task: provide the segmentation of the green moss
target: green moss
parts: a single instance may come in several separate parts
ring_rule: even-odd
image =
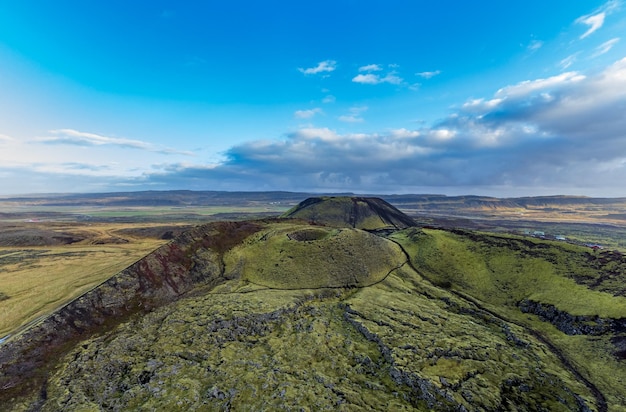
[[[591,290],[575,277],[600,278],[582,249],[508,236],[495,236],[481,233],[410,229],[392,234],[389,241],[360,230],[268,222],[251,225],[223,225],[210,236],[192,239],[199,250],[191,256],[194,270],[203,270],[202,257],[223,255],[224,275],[219,284],[201,284],[178,301],[123,321],[119,326],[77,344],[55,364],[46,382],[46,398],[35,395],[14,402],[12,410],[27,410],[40,401],[41,410],[295,410],[453,410],[462,407],[469,410],[578,410],[588,406],[593,410],[601,407],[601,398],[593,390],[593,384],[605,395],[610,410],[623,410],[626,369],[613,355],[611,336],[567,336],[536,316],[522,313],[517,306],[520,299],[528,297],[573,313],[613,315],[620,313],[623,298],[600,290]],[[415,270],[407,264],[405,252],[395,242],[403,246]]]
[[[526,298],[549,305],[553,305],[561,311],[574,315],[609,318],[623,318],[626,311],[626,298],[602,291],[590,289],[587,284],[600,284],[604,278],[603,266],[594,267],[594,260],[587,249],[567,244],[503,235],[492,235],[473,232],[455,232],[411,229],[393,234],[392,239],[400,243],[408,253],[414,266],[435,285],[446,283],[454,293],[475,299],[494,312],[536,331],[550,341],[581,374],[598,387],[607,399],[612,410],[626,410],[618,406],[626,404],[626,399],[623,394],[623,386],[626,381],[626,370],[614,354],[618,350],[611,342],[611,334],[599,337],[589,336],[568,336],[536,316],[522,313],[517,306],[519,301]],[[623,286],[625,276],[616,273],[612,281],[616,284],[620,278]]]
[[[359,287],[373,284],[383,279],[389,272],[402,265],[406,260],[400,248],[392,242],[361,230],[353,229],[312,228],[308,226],[284,224],[273,226],[250,237],[242,244],[226,254],[224,260],[226,264],[226,276],[232,278],[238,277],[252,283],[268,287],[282,289],[318,288],[325,287]]]
[[[401,270],[373,287],[363,289],[346,301],[359,314],[355,318],[370,331],[380,337],[383,344],[392,349],[393,361],[400,370],[431,382],[469,410],[484,409],[502,409],[506,399],[515,399],[515,404],[524,405],[529,411],[539,407],[541,399],[567,400],[551,410],[575,409],[577,401],[571,396],[570,389],[593,403],[593,398],[586,387],[574,376],[562,367],[560,360],[538,340],[521,328],[504,322],[432,286],[411,271]],[[512,393],[506,393],[507,387]]]
[[[286,410],[305,405],[315,410],[332,410],[344,404],[362,408],[383,409],[388,405],[411,406],[397,396],[403,390],[386,378],[388,371],[376,346],[346,326],[341,309],[332,300],[321,304],[317,299],[326,297],[310,292],[266,291],[249,294],[210,295],[187,300],[174,307],[159,310],[118,330],[102,345],[102,338],[94,339],[68,356],[67,366],[52,379],[48,392],[51,399],[61,399],[54,404],[72,409],[89,402],[112,407],[116,405],[125,409],[189,410],[254,409]],[[62,389],[69,383],[70,392]],[[79,368],[81,379],[76,379]]]
[[[601,291],[591,290],[573,279],[577,276],[599,277],[591,268],[584,264],[586,250],[574,246],[538,241],[522,241],[514,236],[484,235],[469,237],[447,231],[425,230],[420,233],[414,229],[393,235],[392,239],[400,243],[409,253],[412,263],[430,279],[439,283],[449,283],[453,289],[465,292],[493,306],[516,306],[523,299],[527,298],[556,307],[573,315],[586,315],[613,318],[623,317],[626,312],[626,298]]]
[[[526,406],[527,410],[537,409],[541,402],[552,402],[553,410],[573,409],[576,402],[570,391],[589,397],[585,387],[574,379],[542,345],[513,325],[507,333],[514,333],[530,344],[520,346],[508,340],[501,322],[490,319],[446,292],[434,288],[410,270],[401,269],[375,286],[352,291],[330,290],[258,290],[247,293],[211,293],[185,299],[124,324],[105,336],[95,337],[79,345],[61,361],[59,369],[49,379],[44,410],[76,410],[84,407],[123,410],[221,410],[225,409],[290,410],[306,407],[315,410],[447,410],[463,404],[467,409],[503,409],[507,402]]]

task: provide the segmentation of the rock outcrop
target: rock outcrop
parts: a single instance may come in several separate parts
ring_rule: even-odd
[[[572,315],[564,311],[560,310],[553,305],[537,302],[529,299],[525,299],[519,302],[518,307],[524,313],[530,313],[538,316],[543,320],[552,324],[563,332],[569,335],[602,335],[608,333],[626,333],[626,318],[615,319],[596,316]]]

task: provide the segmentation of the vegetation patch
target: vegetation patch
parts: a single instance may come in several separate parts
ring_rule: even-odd
[[[405,263],[406,259],[399,247],[388,240],[358,229],[339,229],[279,224],[257,233],[244,241],[241,245],[234,248],[225,255],[226,278],[239,278],[263,286],[279,289],[310,289],[330,287],[361,287],[374,284]]]
[[[569,274],[576,282],[584,285],[593,290],[605,291],[616,296],[626,297],[626,284],[625,280],[626,268],[626,255],[618,251],[604,250],[606,251],[586,252],[584,255],[584,261],[579,263],[581,267],[587,267],[593,270],[595,276],[591,276],[579,275],[574,272]]]
[[[411,270],[401,269],[374,286],[355,290],[260,290],[244,293],[209,293],[183,299],[127,321],[107,333],[87,339],[61,358],[45,384],[45,394],[13,401],[12,410],[26,410],[36,403],[42,410],[293,410],[305,406],[315,410],[506,410],[524,405],[525,410],[572,410],[594,408],[594,401],[585,386],[576,380],[542,344],[520,328],[493,318],[449,294],[431,286]],[[525,345],[520,345],[509,336],[516,336]]]
[[[475,232],[422,229],[408,229],[389,236],[402,245],[415,268],[435,285],[446,285],[453,294],[480,305],[495,314],[525,327],[550,345],[555,353],[580,373],[581,377],[596,386],[597,399],[607,398],[607,403],[614,406],[626,404],[626,397],[623,392],[623,384],[626,380],[626,370],[623,365],[620,325],[626,312],[626,298],[602,288],[602,281],[599,287],[591,288],[586,285],[603,278],[602,269],[589,264],[589,248],[555,242],[510,235],[498,235]],[[519,304],[524,301],[533,302],[541,308],[535,316],[532,311],[521,312]],[[599,331],[603,334],[568,335],[563,332]],[[616,274],[612,285],[618,285],[617,278],[624,284],[626,273]],[[539,316],[553,312],[554,316]]]
[[[595,316],[618,319],[626,312],[626,299],[600,290],[593,290],[573,279],[583,277],[596,280],[601,278],[602,274],[587,263],[588,250],[582,247],[536,239],[528,239],[510,235],[483,234],[478,232],[409,229],[395,234],[389,237],[400,243],[410,255],[412,263],[430,279],[441,284],[449,282],[452,288],[467,293],[489,304],[516,307],[525,298],[552,305],[572,315]],[[622,288],[626,280],[626,272],[618,275],[622,282]]]
[[[522,328],[504,321],[440,289],[434,287],[411,271],[402,269],[376,285],[361,290],[348,300],[350,317],[366,338],[376,342],[397,372],[395,376],[412,387],[411,395],[424,402],[423,409],[455,410],[461,405],[468,410],[508,410],[512,405],[523,406],[524,410],[579,410],[594,402],[589,390],[570,372],[563,368],[558,358],[543,344]]]
[[[85,239],[85,238],[75,233],[62,232],[37,228],[17,228],[15,229],[3,230],[0,234],[0,247],[19,247],[40,246],[67,245],[79,242]]]
[[[519,304],[520,310],[524,313],[531,313],[537,315],[543,320],[550,322],[563,332],[569,335],[600,335],[610,333],[626,333],[626,317],[619,319],[602,318],[597,316],[573,316],[566,312],[560,311],[552,305],[548,305],[533,301],[529,299],[524,299]]]

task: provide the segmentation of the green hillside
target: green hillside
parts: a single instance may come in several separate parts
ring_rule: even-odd
[[[371,285],[383,279],[392,271],[403,265],[406,259],[400,248],[391,241],[358,229],[339,229],[282,224],[259,232],[231,250],[225,257],[227,268],[226,276],[230,278],[237,277],[254,284],[277,289],[315,289],[325,287],[361,287]]]
[[[578,246],[535,239],[461,231],[421,230],[411,229],[395,233],[391,238],[400,243],[409,254],[412,264],[420,273],[435,284],[446,288],[457,296],[469,299],[517,324],[522,325],[555,346],[585,378],[596,384],[614,410],[625,410],[626,393],[623,389],[626,382],[626,257],[617,252],[592,250]]]
[[[315,219],[216,223],[194,228],[24,333],[0,345],[0,403],[7,410],[155,410],[162,411],[281,410],[565,411],[626,411],[626,279],[623,255],[535,239],[475,232],[409,228],[372,233],[345,224],[344,199],[332,213]],[[320,220],[338,223],[321,227]]]

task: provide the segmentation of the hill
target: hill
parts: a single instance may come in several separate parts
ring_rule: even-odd
[[[390,228],[399,229],[417,225],[412,219],[387,202],[379,198],[367,197],[313,197],[305,200],[281,216],[285,218],[295,218],[305,220],[317,224],[342,227],[349,227],[370,230]]]
[[[398,245],[388,240],[358,229],[311,227],[289,224],[275,224],[254,234],[226,254],[224,258],[228,270],[226,276],[230,278],[240,278],[252,284],[275,289],[297,289],[348,288],[370,286],[382,280],[392,271],[403,265],[406,259]]]
[[[625,410],[626,299],[625,278],[626,258],[618,252],[598,251],[562,243],[511,235],[412,227],[390,230],[391,224],[373,213],[360,221],[346,204],[375,211],[366,200],[321,199],[293,210],[311,212],[309,206],[324,206],[308,217],[210,223],[189,230],[22,333],[0,344],[0,404],[11,410],[289,410],[307,407],[313,410],[529,410]],[[361,221],[367,229],[388,228],[384,231],[369,232],[355,227]]]

